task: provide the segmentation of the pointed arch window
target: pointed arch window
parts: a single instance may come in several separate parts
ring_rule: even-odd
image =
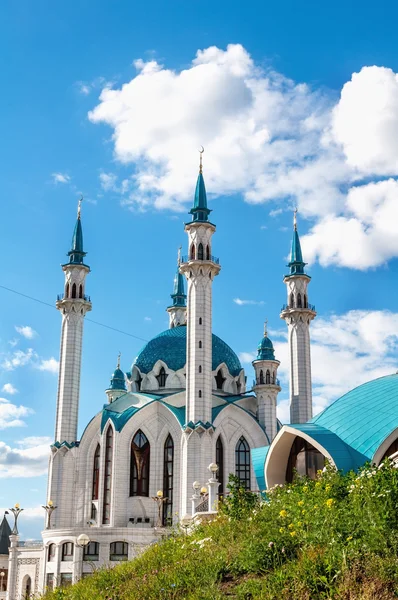
[[[222,440],[220,434],[216,443],[216,463],[218,466],[218,480],[220,484],[218,488],[218,495],[223,497],[224,491],[224,452]]]
[[[100,463],[100,444],[98,444],[94,456],[93,468],[92,491],[92,500],[98,500],[99,492],[99,485]]]
[[[204,251],[203,244],[201,243],[199,243],[198,248],[198,260],[203,260],[204,258]]]
[[[289,301],[290,308],[294,308],[294,296],[292,292],[290,295],[290,303]]]
[[[173,487],[174,465],[174,443],[170,433],[166,440],[164,447],[163,472],[163,492],[164,498],[167,498],[163,505],[163,525],[169,525],[172,523],[173,505]]]
[[[276,377],[275,370],[272,375],[272,384],[274,384],[275,386],[276,381]]]
[[[304,308],[307,308],[308,306],[307,297],[305,293],[303,296],[303,304]]]
[[[168,376],[165,371],[164,367],[161,367],[159,374],[156,378],[158,382],[160,388],[164,388],[166,384],[166,380]]]
[[[150,458],[150,445],[148,440],[144,433],[139,429],[132,440],[131,447],[130,482],[130,496],[149,496],[149,480]]]
[[[297,306],[298,308],[302,308],[302,298],[300,293],[298,293],[297,300]]]
[[[208,244],[206,247],[206,260],[210,260],[210,248]]]
[[[108,524],[110,523],[112,482],[113,450],[113,429],[111,425],[109,425],[106,435],[105,456],[104,488],[103,503],[103,518],[102,520],[103,524]]]
[[[65,297],[68,298],[69,298],[69,283],[67,283],[65,287]]]
[[[216,389],[219,390],[223,390],[223,386],[226,379],[223,375],[222,369],[219,369],[216,376],[215,377],[216,385]]]
[[[79,285],[79,299],[82,299],[83,297],[83,289],[82,285]]]
[[[270,384],[271,383],[271,379],[270,372],[267,368],[266,375],[266,384]]]
[[[191,260],[195,260],[195,245],[193,244],[191,245],[190,254],[190,258]]]
[[[264,377],[263,370],[260,370],[259,381],[260,384],[264,384]]]
[[[76,283],[73,283],[72,288],[72,298],[75,299],[76,297]]]
[[[238,441],[236,445],[235,452],[236,476],[238,477],[243,488],[249,491],[251,486],[250,467],[250,449],[249,445],[243,435]]]

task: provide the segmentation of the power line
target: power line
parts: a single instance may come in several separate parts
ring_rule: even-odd
[[[1,285],[0,284],[0,288],[35,302],[44,305],[53,309],[57,310],[54,305],[34,297],[23,293],[8,287]],[[113,331],[136,339],[145,342],[149,341],[145,339],[125,331],[116,328],[94,320],[86,317],[86,321],[90,321],[89,322]]]

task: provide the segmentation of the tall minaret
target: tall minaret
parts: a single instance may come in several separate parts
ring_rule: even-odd
[[[184,286],[184,278],[181,272],[180,274],[181,254],[181,247],[178,251],[177,267],[176,276],[175,274],[174,283],[173,294],[171,294],[172,304],[166,309],[169,314],[169,327],[172,328],[182,325],[186,325],[187,319],[186,297]]]
[[[291,274],[285,276],[283,280],[287,288],[287,304],[283,307],[280,316],[287,322],[290,362],[290,413],[291,423],[303,423],[312,418],[312,390],[310,344],[310,323],[316,316],[315,307],[308,303],[308,296],[307,287],[311,278],[305,273],[304,268],[306,264],[303,260],[297,226],[297,209],[294,213],[294,228],[290,261],[288,265]]]
[[[267,327],[267,322],[264,323],[264,334],[258,345],[258,350],[256,359],[252,362],[255,372],[256,379],[253,387],[258,403],[258,418],[260,425],[264,428],[270,443],[271,443],[277,433],[277,418],[276,414],[277,396],[281,389],[277,376],[277,372],[280,362],[275,359],[275,354],[272,342],[268,336]]]
[[[207,200],[205,186],[202,171],[202,153],[201,151],[199,172],[195,192],[194,205],[190,212],[193,221],[185,225],[185,230],[188,234],[188,255],[180,266],[181,272],[186,276],[188,284],[187,346],[186,393],[186,422],[196,424],[200,422],[205,423],[211,423],[212,398],[212,283],[214,278],[220,271],[219,260],[212,255],[211,239],[216,228],[209,220],[210,211],[207,206]]]
[[[71,444],[77,440],[78,411],[80,386],[81,361],[83,330],[84,316],[92,307],[90,298],[85,295],[85,280],[90,268],[83,262],[86,254],[83,249],[83,237],[81,221],[81,201],[79,201],[77,219],[73,235],[71,249],[68,253],[69,262],[61,266],[65,274],[65,283],[64,294],[59,296],[56,305],[62,316],[60,359],[58,387],[55,442],[67,442]]]

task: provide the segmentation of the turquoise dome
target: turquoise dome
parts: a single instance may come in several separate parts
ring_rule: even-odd
[[[268,337],[269,336],[264,336],[260,342],[259,341],[258,347],[257,360],[275,360],[274,350],[272,342]]]
[[[169,368],[175,371],[183,368],[186,364],[186,340],[187,330],[186,326],[181,326],[169,329],[159,334],[145,345],[141,350],[134,362],[134,366],[138,367],[141,372],[146,373],[150,372],[158,360],[162,360]],[[238,376],[242,368],[240,361],[234,351],[222,340],[214,334],[212,334],[212,369],[215,370],[220,364],[224,362],[232,376]]]
[[[111,378],[110,383],[109,389],[120,390],[126,390],[125,377],[123,372],[120,368],[116,368]]]

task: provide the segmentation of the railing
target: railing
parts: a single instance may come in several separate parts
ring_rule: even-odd
[[[195,512],[208,512],[209,510],[209,500],[208,496],[205,496],[203,500],[200,502],[196,508]]]
[[[253,388],[255,384],[256,385],[275,385],[280,386],[280,380],[277,378],[276,377],[273,381],[272,377],[268,383],[264,377],[263,380],[260,380],[260,378],[255,379],[257,380],[253,380]]]
[[[89,302],[91,302],[91,300],[90,296],[86,295],[84,295],[80,298],[78,297],[74,298],[70,298],[68,299],[79,300],[83,300]],[[66,298],[65,294],[63,293],[57,295],[57,301],[61,301]]]
[[[39,540],[31,540],[33,541],[28,540],[18,541],[18,547],[31,548],[42,548],[43,546],[43,542]]]
[[[181,257],[181,262],[183,263],[187,263],[191,261],[192,260],[199,260],[210,261],[218,265],[219,263],[219,258],[216,257],[212,255],[211,254],[208,258],[204,255],[202,256],[204,257],[199,259],[198,257],[194,258],[188,257],[190,256],[185,256]]]
[[[302,309],[308,309],[314,312],[315,312],[315,305],[314,305],[307,303],[307,306],[293,306],[286,304],[282,305],[281,311],[287,310]]]

